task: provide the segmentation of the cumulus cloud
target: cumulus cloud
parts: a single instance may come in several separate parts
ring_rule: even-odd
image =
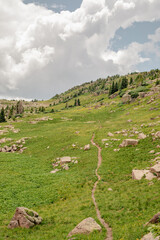
[[[149,60],[148,56],[145,58],[140,55],[144,50],[148,49],[148,44],[151,46],[152,52],[157,52],[157,44],[160,39],[160,28],[156,31],[155,35],[149,36],[147,44],[144,45],[136,43],[132,43],[124,49],[115,52],[110,50],[110,40],[114,37],[116,32],[120,27],[127,28],[136,21],[152,21],[160,19],[159,11],[160,7],[160,0],[115,0],[111,1],[105,0],[83,0],[81,7],[74,12],[64,11],[60,13],[56,13],[42,6],[38,6],[34,4],[25,4],[20,0],[0,0],[0,82],[1,86],[0,93],[0,97],[7,96],[23,96],[27,98],[47,98],[52,96],[58,92],[64,91],[74,85],[87,81],[93,80],[99,77],[105,77],[112,74],[123,74],[133,70],[138,64]]]

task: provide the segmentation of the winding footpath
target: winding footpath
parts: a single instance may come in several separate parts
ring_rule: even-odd
[[[107,235],[105,239],[106,240],[113,240],[112,234],[112,230],[102,217],[95,198],[95,192],[98,184],[101,179],[101,177],[98,173],[98,170],[101,165],[102,161],[102,157],[101,152],[102,150],[99,145],[94,142],[94,139],[95,135],[93,135],[91,141],[92,145],[97,147],[98,149],[98,161],[97,168],[95,172],[98,179],[95,183],[93,188],[92,191],[92,195],[93,203],[94,203],[97,215],[97,216],[99,220],[106,230],[107,231]]]

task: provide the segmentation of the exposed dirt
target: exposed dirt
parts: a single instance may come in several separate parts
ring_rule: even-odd
[[[105,239],[106,240],[111,240],[113,239],[112,234],[112,230],[109,226],[109,224],[105,222],[105,221],[101,216],[101,214],[96,201],[95,196],[95,192],[98,184],[101,179],[101,177],[98,173],[98,170],[101,165],[102,161],[102,157],[101,152],[102,150],[99,145],[94,142],[94,139],[95,135],[93,135],[91,141],[92,145],[97,147],[98,149],[98,161],[97,168],[95,172],[98,179],[95,183],[93,188],[92,191],[92,195],[93,203],[94,203],[97,215],[97,216],[99,220],[106,230],[107,231],[107,235]]]

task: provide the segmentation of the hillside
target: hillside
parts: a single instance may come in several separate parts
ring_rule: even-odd
[[[0,100],[0,104],[4,109],[7,122],[1,122],[0,133],[1,150],[0,155],[1,168],[0,183],[0,208],[1,212],[0,219],[1,230],[0,239],[19,240],[69,239],[68,234],[83,220],[89,217],[93,217],[102,228],[100,232],[95,231],[88,235],[76,235],[71,239],[83,240],[87,239],[94,240],[106,239],[106,230],[97,215],[93,199],[93,190],[99,175],[94,194],[96,202],[102,218],[112,230],[113,240],[133,240],[140,239],[149,232],[148,227],[150,226],[152,231],[160,235],[160,225],[155,225],[144,226],[159,210],[159,202],[160,196],[159,191],[160,183],[155,171],[153,179],[149,180],[144,175],[141,180],[134,180],[132,174],[132,170],[150,170],[160,159],[159,145],[160,117],[160,70],[156,69],[149,72],[134,73],[123,76],[117,76],[109,77],[75,87],[47,101],[22,102],[23,112],[17,112],[17,101]],[[7,227],[14,214],[16,208],[22,206],[36,211],[43,219],[41,224],[30,229],[8,229]],[[139,140],[136,146],[119,146],[127,139]],[[60,159],[66,156],[72,157],[70,162],[62,167]],[[84,151],[84,147],[90,143],[89,150]],[[102,162],[99,161],[102,156]],[[98,162],[100,164],[97,170]],[[95,172],[96,168],[98,176]]]

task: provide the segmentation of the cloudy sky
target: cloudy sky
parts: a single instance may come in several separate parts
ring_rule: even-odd
[[[160,58],[160,0],[22,0],[0,0],[0,98],[12,98],[21,97],[29,99],[48,99],[57,93],[60,93],[78,84],[88,81],[95,80],[100,77],[107,77],[108,75],[125,74],[135,71],[144,71],[152,69],[159,68]]]

